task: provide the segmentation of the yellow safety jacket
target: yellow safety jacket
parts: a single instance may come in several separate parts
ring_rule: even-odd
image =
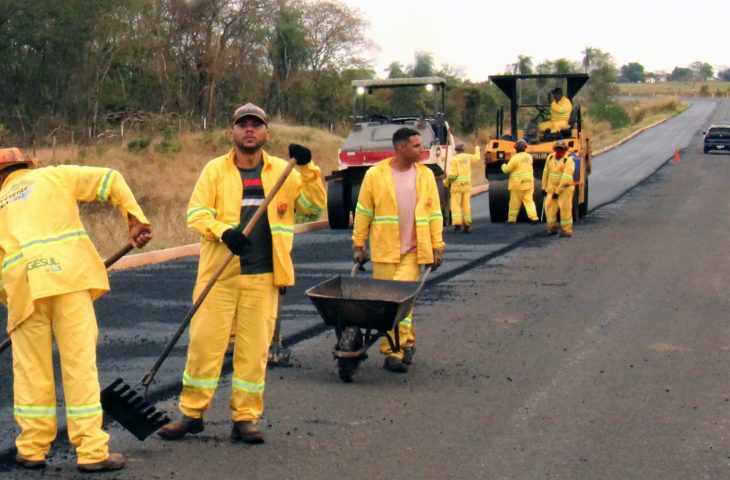
[[[559,195],[567,188],[572,187],[574,181],[573,177],[575,169],[575,162],[570,154],[566,153],[564,157],[559,160],[555,158],[554,154],[550,154],[546,161],[543,173],[542,182],[542,187],[549,194],[557,193]]]
[[[367,170],[361,186],[354,219],[353,243],[354,247],[364,247],[370,232],[370,250],[372,262],[380,263],[400,263],[400,241],[399,216],[394,183],[390,165],[392,157],[379,162]],[[433,250],[442,250],[445,246],[442,235],[443,222],[438,191],[433,172],[426,166],[416,162],[416,190],[417,200],[415,212],[417,255],[419,264],[433,264]]]
[[[567,97],[563,96],[559,102],[551,101],[551,121],[560,120],[569,121],[570,116],[572,111],[572,105],[570,101]]]
[[[508,190],[520,190],[518,191],[530,190],[534,188],[533,167],[533,158],[528,152],[520,152],[511,156],[509,161],[501,166],[502,172],[510,174],[508,185]]]
[[[462,153],[456,154],[449,160],[448,167],[448,173],[447,177],[444,181],[444,185],[448,187],[450,184],[451,192],[458,193],[470,192],[472,180],[471,171],[471,165],[479,161],[480,157],[480,149],[477,145],[474,150],[474,154]]]
[[[227,154],[214,159],[205,165],[194,188],[187,210],[187,225],[202,235],[197,282],[208,282],[213,274],[230,252],[226,245],[219,240],[224,232],[239,225],[241,205],[244,192],[240,173],[235,164],[235,150],[231,149]],[[308,214],[320,214],[326,203],[326,196],[319,168],[311,162],[300,167],[300,171],[293,170],[266,209],[272,237],[274,285],[279,286],[290,286],[294,284],[294,270],[291,257],[295,220],[295,210]],[[268,194],[287,166],[287,162],[263,152],[263,165],[261,176],[264,192]],[[240,274],[240,261],[235,256],[220,276],[221,280]]]
[[[77,202],[97,200],[111,202],[126,219],[129,213],[142,223],[149,224],[122,176],[117,171],[107,168],[64,165],[30,170],[24,169],[13,172],[8,176],[0,190],[0,261],[2,265],[0,300],[8,305],[8,332],[12,331],[34,311],[33,300],[78,291],[89,290],[94,299],[108,291],[109,283],[105,267],[81,222]]]

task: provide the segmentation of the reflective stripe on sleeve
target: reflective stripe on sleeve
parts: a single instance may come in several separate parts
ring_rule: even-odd
[[[216,210],[209,208],[202,207],[198,207],[196,208],[190,209],[187,213],[186,217],[188,220],[194,215],[200,212],[203,212],[208,214],[215,218],[217,214]]]
[[[356,213],[369,217],[373,217],[375,213],[371,210],[365,209],[359,202],[356,207]]]
[[[313,212],[318,213],[322,211],[321,207],[311,202],[302,191],[299,196],[298,201],[304,208]]]
[[[97,192],[97,200],[104,202],[108,201],[108,199],[110,192],[110,187],[112,180],[113,175],[117,173],[117,171],[113,169],[109,169],[102,182]]]

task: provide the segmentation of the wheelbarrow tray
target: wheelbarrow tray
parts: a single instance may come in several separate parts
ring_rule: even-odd
[[[420,286],[420,282],[408,282],[380,280],[370,278],[338,275],[308,289],[305,293],[310,299],[327,325],[335,326],[343,324],[382,331],[389,331],[408,315],[412,307]]]

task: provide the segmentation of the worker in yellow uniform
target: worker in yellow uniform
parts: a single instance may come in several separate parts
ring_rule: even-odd
[[[534,191],[533,164],[533,159],[531,155],[525,151],[527,146],[526,141],[521,139],[514,145],[517,153],[511,156],[509,161],[501,166],[502,172],[510,174],[508,185],[508,189],[510,193],[508,216],[507,224],[515,224],[521,207],[524,203],[526,214],[533,224],[539,223],[539,219],[536,212],[536,208],[533,197]]]
[[[538,127],[539,132],[543,133],[548,130],[553,133],[557,133],[569,127],[570,123],[570,117],[572,110],[572,103],[568,98],[563,96],[562,89],[558,87],[552,90],[553,99],[550,106],[550,120],[540,123]]]
[[[559,211],[560,219],[561,237],[573,237],[573,220],[572,216],[573,196],[575,188],[574,181],[575,161],[568,153],[564,140],[558,140],[554,146],[554,152],[549,155],[545,164],[542,180],[543,189],[542,193],[544,198],[543,206],[547,224],[547,236],[558,234],[557,217]]]
[[[210,405],[219,381],[225,353],[232,328],[236,331],[233,355],[233,372],[229,402],[232,422],[232,440],[253,444],[265,442],[263,435],[256,423],[263,411],[267,355],[273,336],[280,287],[294,285],[294,270],[291,255],[294,237],[295,210],[311,215],[320,213],[327,202],[319,168],[312,163],[310,149],[297,145],[289,145],[289,156],[295,159],[300,171],[293,170],[247,237],[242,231],[287,167],[287,161],[267,154],[262,148],[269,138],[267,114],[259,107],[248,102],[234,111],[231,135],[234,147],[226,154],[212,160],[205,165],[194,188],[187,211],[187,224],[201,235],[201,248],[197,279],[193,294],[196,299],[231,251],[234,255],[191,321],[188,354],[182,379],[183,387],[179,404],[182,416],[157,431],[164,440],[178,440],[189,434],[201,433],[204,428],[203,415]]]
[[[77,469],[89,472],[122,469],[125,461],[123,454],[108,452],[109,435],[102,430],[102,413],[96,358],[98,328],[92,301],[110,290],[106,269],[80,219],[77,202],[97,200],[110,203],[118,209],[128,224],[128,241],[135,247],[142,248],[152,237],[150,225],[120,173],[112,169],[69,165],[39,168],[36,162],[28,159],[16,148],[0,149],[0,262],[2,266],[0,298],[8,307],[8,332],[12,341],[14,402],[14,417],[21,430],[16,440],[16,461],[25,468],[34,469],[46,468],[46,456],[57,433],[55,384],[52,357],[52,337],[56,342],[60,355],[68,435],[77,455]]]
[[[447,177],[443,180],[444,186],[450,188],[450,202],[453,227],[453,231],[457,232],[461,230],[463,224],[463,232],[468,233],[472,223],[471,210],[471,187],[472,183],[471,172],[471,166],[480,160],[480,147],[475,145],[474,154],[469,154],[464,152],[465,148],[465,144],[458,144],[455,149],[457,154],[449,160]]]
[[[392,138],[395,156],[381,161],[367,170],[361,186],[355,213],[353,237],[353,257],[355,262],[360,263],[366,260],[365,245],[369,235],[371,257],[373,264],[373,277],[381,280],[414,281],[419,279],[420,265],[431,265],[435,269],[441,266],[445,244],[442,237],[443,223],[438,191],[433,171],[419,163],[423,150],[422,140],[418,131],[405,127],[396,131]],[[386,337],[381,343],[380,351],[385,355],[384,369],[404,374],[412,362],[415,351],[415,334],[411,312],[398,325],[401,350],[394,351]],[[393,340],[395,332],[391,331],[387,335]]]

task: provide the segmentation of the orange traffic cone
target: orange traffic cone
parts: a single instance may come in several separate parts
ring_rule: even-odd
[[[677,165],[681,163],[680,159],[679,150],[677,149],[675,149],[673,164]]]

